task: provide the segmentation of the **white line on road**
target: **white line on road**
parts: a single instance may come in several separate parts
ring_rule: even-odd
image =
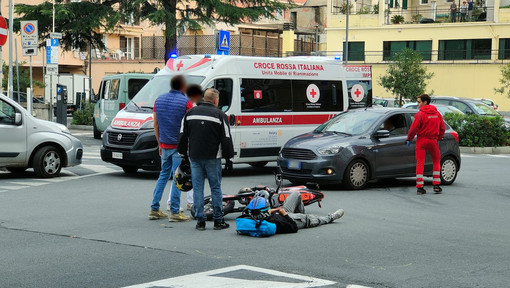
[[[29,186],[0,186],[0,189],[16,190],[27,188],[31,187]]]
[[[370,288],[372,287],[364,286],[356,285],[350,284],[349,286],[348,284],[346,288]]]
[[[0,193],[8,192],[8,190],[0,190]]]
[[[45,182],[28,182],[24,181],[22,182],[8,182],[8,183],[17,185],[28,186],[37,186],[49,184]]]
[[[238,265],[204,272],[191,274],[172,278],[130,286],[128,288],[169,287],[197,287],[220,288],[236,288],[240,287],[247,288],[278,287],[298,288],[311,287],[318,287],[336,284],[336,282],[301,275],[293,274],[246,265]],[[235,272],[247,275],[252,274],[253,278],[261,274],[266,274],[266,280],[244,279],[238,279],[233,276]],[[286,282],[285,280],[291,278],[293,281]]]

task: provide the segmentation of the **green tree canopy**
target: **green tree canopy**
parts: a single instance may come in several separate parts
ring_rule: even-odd
[[[499,81],[501,85],[502,86],[493,90],[497,93],[498,93],[502,94],[510,98],[510,64],[508,64],[501,67],[501,71],[502,75],[501,79]]]
[[[395,54],[393,60],[394,62],[390,63],[385,75],[381,76],[378,83],[388,91],[394,94],[401,104],[402,97],[409,98],[414,101],[416,101],[416,97],[426,92],[427,81],[433,77],[434,73],[428,73],[426,67],[421,62],[423,58],[419,52],[406,48],[406,49]]]
[[[69,2],[65,0],[56,0],[55,31],[63,33],[62,46],[65,51],[76,47],[85,51],[90,42],[94,48],[105,48],[102,39],[103,31],[109,32],[116,28],[121,21],[128,22],[128,19],[147,20],[154,25],[163,25],[165,29],[165,60],[176,50],[177,38],[177,32],[187,29],[199,29],[205,26],[213,26],[217,21],[233,25],[248,22],[254,22],[263,17],[274,18],[273,13],[283,11],[292,5],[291,0],[285,3],[271,0],[199,0],[187,2],[182,0],[92,0],[82,2]],[[47,39],[49,34],[52,30],[52,2],[45,2],[37,5],[21,4],[15,5],[15,11],[23,17],[18,18],[16,27],[19,32],[19,20],[39,20],[39,39]]]

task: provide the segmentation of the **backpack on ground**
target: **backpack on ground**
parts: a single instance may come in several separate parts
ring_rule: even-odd
[[[267,237],[276,234],[276,224],[266,221],[270,216],[269,210],[270,208],[268,197],[269,196],[266,191],[261,191],[256,194],[243,212],[243,214],[236,219],[236,229],[239,234],[244,235],[248,235],[254,237]]]

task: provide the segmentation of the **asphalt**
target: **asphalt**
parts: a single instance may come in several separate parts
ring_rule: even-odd
[[[0,192],[0,287],[121,287],[242,264],[335,281],[330,287],[345,287],[350,284],[374,287],[508,287],[510,239],[509,209],[510,191],[506,180],[510,158],[506,155],[464,155],[462,166],[456,182],[451,186],[444,186],[444,195],[431,194],[431,183],[427,181],[428,195],[416,196],[413,179],[402,179],[373,183],[364,191],[351,191],[333,187],[323,187],[326,196],[321,209],[316,205],[306,207],[309,213],[325,215],[339,208],[346,210],[344,217],[331,224],[290,234],[261,239],[236,235],[234,227],[235,213],[225,216],[232,228],[222,231],[213,231],[210,222],[205,232],[195,231],[194,222],[172,223],[165,220],[149,221],[147,215],[157,173],[141,172],[132,178],[119,171],[73,177],[65,181]],[[235,175],[223,177],[224,193],[234,193],[241,187],[261,184],[274,186],[273,166],[257,169],[246,166],[236,166]],[[86,138],[84,142],[93,151],[100,141]],[[5,176],[0,181],[0,186],[12,180]],[[39,180],[23,179],[28,182]]]

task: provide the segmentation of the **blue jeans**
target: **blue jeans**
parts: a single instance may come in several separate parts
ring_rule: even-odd
[[[205,221],[206,217],[204,214],[204,188],[205,178],[207,178],[211,189],[211,194],[214,213],[213,214],[214,220],[223,220],[221,183],[222,171],[221,159],[190,159],[191,167],[193,190],[194,194],[193,195],[195,210],[195,218],[199,221]]]
[[[180,155],[178,154],[177,149],[167,149],[161,148],[161,169],[153,195],[153,200],[150,208],[154,211],[158,211],[160,206],[160,201],[167,183],[171,175],[173,175],[175,171],[180,164],[182,159]],[[172,181],[171,198],[171,213],[175,214],[179,213],[180,205],[181,191],[176,188],[174,181]]]

